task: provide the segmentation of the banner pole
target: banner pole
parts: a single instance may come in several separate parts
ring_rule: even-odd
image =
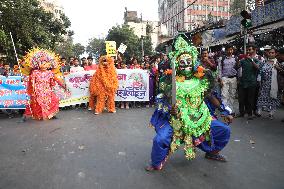
[[[18,57],[15,46],[14,42],[11,31],[10,34],[10,35],[13,46],[14,51],[17,62],[19,65],[19,61]]]
[[[19,62],[18,55],[16,50],[15,45],[11,31],[10,33],[9,31],[11,39],[13,46],[14,51],[18,66],[20,71],[21,77],[23,77],[22,70],[21,72],[21,67]],[[30,100],[29,100],[27,92],[26,91],[26,96],[28,105],[31,113],[32,115],[33,118],[33,113],[31,107]],[[27,91],[27,88],[26,89]]]

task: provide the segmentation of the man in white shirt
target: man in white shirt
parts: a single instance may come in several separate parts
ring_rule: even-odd
[[[74,58],[74,62],[73,60],[74,65],[72,67],[71,65],[70,72],[70,73],[74,73],[84,71],[84,68],[79,65],[79,61],[78,58]]]

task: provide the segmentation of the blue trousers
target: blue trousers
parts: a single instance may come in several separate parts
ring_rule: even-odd
[[[157,167],[159,167],[161,164],[165,159],[169,153],[170,149],[170,146],[173,134],[173,130],[171,126],[167,120],[162,121],[162,125],[159,121],[153,121],[153,123],[151,118],[151,122],[155,129],[157,134],[154,138],[151,156],[152,162],[152,166]],[[220,151],[226,146],[229,141],[230,137],[230,127],[224,123],[218,120],[212,120],[211,125],[211,138],[210,143],[207,141],[202,142],[201,144],[197,146],[199,148],[205,152],[207,152],[207,153]]]

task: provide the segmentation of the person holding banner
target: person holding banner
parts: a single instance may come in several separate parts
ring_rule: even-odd
[[[150,125],[155,128],[157,135],[154,137],[151,158],[151,165],[146,167],[146,171],[153,171],[162,169],[169,155],[173,153],[183,144],[186,159],[191,160],[196,157],[196,147],[207,153],[204,158],[220,161],[226,161],[225,157],[219,153],[226,145],[229,141],[230,135],[230,129],[227,123],[219,121],[214,114],[216,108],[225,116],[230,123],[232,119],[230,109],[220,103],[215,96],[211,94],[211,90],[214,86],[214,78],[210,70],[205,70],[197,61],[197,57],[198,53],[197,48],[192,46],[185,40],[186,36],[179,35],[175,40],[174,49],[170,54],[170,58],[174,68],[172,72],[168,71],[164,71],[160,79],[159,87],[160,93],[157,97],[157,108],[151,118]]]
[[[116,91],[118,87],[118,82],[116,69],[114,65],[114,60],[112,57],[108,56],[101,56],[99,60],[99,63],[98,68],[92,78],[90,82],[90,96],[89,105],[91,110],[95,110],[96,115],[101,114],[105,107],[105,103],[107,103],[107,108],[109,113],[114,113],[116,112],[115,105],[115,97]],[[96,105],[95,103],[96,100]]]
[[[66,86],[62,84],[62,82],[57,78],[61,78],[58,76],[62,76],[60,69],[60,62],[59,58],[53,53],[49,51],[40,49],[33,49],[24,57],[24,61],[21,63],[25,65],[21,69],[30,68],[29,70],[22,70],[22,73],[29,73],[29,80],[27,86],[27,92],[30,97],[30,101],[29,105],[27,105],[25,113],[22,121],[25,121],[27,116],[37,120],[46,120],[56,118],[55,116],[59,110],[59,101],[58,97],[54,94],[53,88],[57,83],[66,90]]]
[[[80,66],[79,59],[78,58],[74,58],[73,63],[74,65],[70,67],[70,73],[74,73],[84,71],[84,68]]]
[[[93,70],[97,70],[97,66],[96,63],[93,63],[93,59],[90,55],[87,59],[87,64],[88,65],[84,66],[84,70],[87,71]]]

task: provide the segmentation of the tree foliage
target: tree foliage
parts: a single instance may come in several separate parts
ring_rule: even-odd
[[[85,52],[85,48],[82,44],[78,43],[77,43],[73,45],[73,49],[74,55],[75,57],[79,57],[81,55]]]
[[[98,59],[100,55],[104,55],[106,51],[105,50],[105,39],[99,38],[93,38],[91,39],[90,39],[88,44],[86,48],[86,52],[91,56],[96,58],[97,59]]]
[[[20,56],[24,55],[24,53],[33,47],[37,47],[46,48],[54,50],[57,43],[63,41],[63,35],[67,35],[69,31],[68,30],[71,24],[68,18],[63,14],[62,14],[60,19],[56,19],[53,13],[45,12],[37,0],[1,0],[0,7],[1,14],[0,23],[3,27],[3,30],[6,37],[5,39],[4,48],[8,53],[8,57],[14,57],[13,48],[11,41],[8,36],[11,31],[14,40],[17,51]],[[1,33],[0,35],[1,41],[3,36]]]
[[[74,56],[73,47],[73,40],[71,36],[69,36],[66,40],[62,42],[57,44],[55,48],[55,52],[61,56],[62,57],[68,58],[72,56],[72,57]]]
[[[135,36],[134,30],[124,23],[123,25],[119,26],[120,25],[115,26],[110,29],[106,38],[107,41],[116,41],[118,47],[123,42],[126,46],[127,44],[127,49],[124,55],[127,59],[133,56],[140,58],[142,58],[141,40],[136,34]],[[151,39],[149,36],[145,36],[143,40],[144,44],[144,50],[145,54],[149,55],[152,54],[152,46]]]
[[[70,35],[66,40],[56,45],[55,50],[55,52],[61,56],[66,58],[75,57],[79,58],[79,56],[83,54],[85,52],[85,48],[82,44],[78,43],[74,44],[73,39]]]

